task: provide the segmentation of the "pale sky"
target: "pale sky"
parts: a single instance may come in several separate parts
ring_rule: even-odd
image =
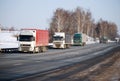
[[[92,14],[92,16],[96,23],[101,17],[104,21],[105,20],[116,23],[118,27],[119,31],[119,35],[120,33],[120,0],[0,0],[0,24],[7,27],[11,27],[13,26],[20,29],[21,28],[38,28],[42,29],[49,28],[49,24],[53,15],[53,14],[57,8],[61,8],[72,11],[73,10],[78,7],[82,7],[85,10],[90,10]]]

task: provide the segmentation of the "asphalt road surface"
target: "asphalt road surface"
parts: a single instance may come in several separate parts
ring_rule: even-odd
[[[101,55],[103,55],[107,52],[118,46],[118,45],[114,43],[110,43],[108,44],[95,44],[87,45],[83,47],[79,46],[73,46],[69,49],[49,49],[47,52],[43,53],[38,53],[34,54],[30,53],[1,53],[0,56],[0,81],[6,81],[17,80],[17,79],[26,77],[34,75],[39,74],[45,73],[53,70],[58,69],[62,67],[71,65],[75,63],[81,62],[92,58],[97,57]]]

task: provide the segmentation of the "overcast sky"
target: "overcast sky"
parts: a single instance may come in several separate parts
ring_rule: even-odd
[[[73,10],[78,7],[82,7],[85,10],[90,10],[92,14],[92,16],[96,23],[101,17],[104,21],[105,20],[116,23],[118,27],[120,34],[120,0],[0,0],[0,24],[4,26],[9,27],[13,26],[17,28],[39,28],[44,29],[49,27],[49,24],[53,15],[54,11],[58,8],[62,8],[68,10]]]

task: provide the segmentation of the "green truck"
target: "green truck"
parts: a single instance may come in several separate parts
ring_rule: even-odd
[[[87,38],[86,34],[80,33],[75,33],[73,37],[73,45],[77,45],[82,46],[86,45]]]

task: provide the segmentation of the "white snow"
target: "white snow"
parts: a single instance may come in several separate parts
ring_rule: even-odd
[[[18,48],[18,43],[17,38],[13,35],[17,34],[17,31],[1,31],[0,34],[0,49],[3,48]]]
[[[87,36],[87,39],[86,44],[90,44],[99,43],[99,39],[95,41],[94,38]]]

